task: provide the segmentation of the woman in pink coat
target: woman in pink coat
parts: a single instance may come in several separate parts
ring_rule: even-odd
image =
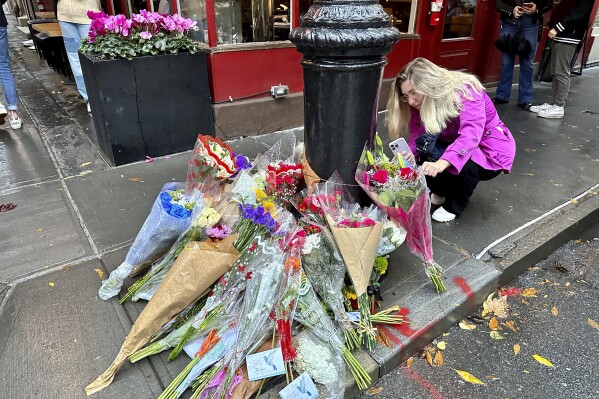
[[[433,205],[442,205],[432,213],[432,219],[441,222],[451,221],[464,211],[478,182],[492,179],[502,172],[509,173],[515,156],[516,144],[510,132],[499,118],[491,99],[487,95],[478,79],[470,74],[445,69],[423,58],[416,58],[405,66],[395,79],[388,103],[387,123],[390,139],[406,136],[413,154],[404,154],[409,161],[421,164],[431,191],[431,201]]]

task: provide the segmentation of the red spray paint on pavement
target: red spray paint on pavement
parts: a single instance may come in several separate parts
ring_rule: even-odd
[[[417,333],[417,331],[412,329],[408,323],[402,323],[404,324],[396,325],[391,325],[393,328],[400,332],[403,336],[407,337],[411,337]],[[402,315],[404,319],[405,322],[409,322],[409,318],[407,316],[410,312],[408,308],[401,308],[398,312],[398,314]]]
[[[469,285],[463,277],[456,276],[453,280],[456,285],[460,288],[467,297],[469,299],[473,298],[474,294],[473,290],[471,289]]]
[[[413,380],[421,386],[428,391],[433,399],[443,399],[443,397],[439,391],[425,378],[421,375],[414,371],[406,367],[402,367],[401,370]]]

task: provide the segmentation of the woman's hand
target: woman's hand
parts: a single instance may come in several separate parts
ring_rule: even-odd
[[[400,151],[401,154],[406,161],[413,165],[415,165],[415,157],[412,153],[411,151]]]
[[[425,175],[435,177],[439,174],[443,172],[446,168],[450,166],[450,164],[447,160],[440,159],[435,162],[425,162],[422,164],[422,168]]]
[[[524,3],[527,4],[532,4],[532,6],[528,7],[522,7],[522,10],[525,12],[523,13],[529,14],[529,15],[534,13],[537,11],[537,7],[535,3]]]
[[[515,6],[513,10],[513,14],[515,18],[519,18],[523,15],[524,11],[524,9],[523,8],[519,6]]]

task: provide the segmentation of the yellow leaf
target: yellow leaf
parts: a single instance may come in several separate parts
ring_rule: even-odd
[[[524,289],[521,294],[521,296],[526,297],[536,297],[537,292],[535,288],[531,287]]]
[[[104,272],[100,269],[94,269],[98,275],[100,279],[102,279],[104,274]]]
[[[514,344],[513,347],[514,355],[517,356],[519,354],[520,350],[521,349],[519,344]]]
[[[409,368],[411,367],[414,361],[413,357],[411,357],[407,359],[406,363],[406,367]]]
[[[81,168],[83,168],[91,164],[91,162],[85,162],[80,165],[78,166]]]
[[[465,371],[459,370],[455,369],[457,370],[455,370],[462,379],[473,384],[486,385],[486,384],[471,374]]]
[[[531,373],[527,370],[523,370],[523,372],[529,374],[527,373]]]
[[[135,182],[139,182],[144,181],[140,178],[128,178],[128,180]]]
[[[459,327],[466,330],[472,330],[476,328],[476,325],[474,324],[470,324],[465,321],[461,321],[459,324]]]
[[[489,322],[489,326],[491,330],[497,330],[499,327],[499,323],[496,317],[492,317]]]
[[[42,228],[38,228],[34,231],[37,232],[38,232],[38,233],[43,231],[43,229]]]
[[[433,365],[433,359],[431,355],[428,351],[426,351],[425,356],[426,361],[427,361],[432,368]]]
[[[49,284],[49,286],[53,287],[56,285],[54,284],[56,283],[52,282],[47,283]]]
[[[491,331],[490,333],[490,337],[496,340],[499,340],[503,339],[503,338],[499,332],[497,331]]]
[[[441,341],[436,344],[437,348],[441,350],[445,350],[446,348],[446,343],[445,341]]]
[[[506,321],[505,324],[506,326],[512,330],[512,331],[517,332],[517,330],[515,326],[515,322],[513,321]]]
[[[578,204],[578,200],[574,199],[571,199],[571,203],[576,204]]]
[[[558,314],[558,310],[555,306],[551,308],[551,313],[553,316],[557,316]]]
[[[532,354],[533,358],[540,363],[548,367],[552,367],[555,368],[555,367],[550,361],[543,357],[536,354]]]
[[[435,365],[439,367],[443,365],[444,362],[443,359],[442,353],[439,351],[438,350],[435,356]]]
[[[587,319],[588,324],[599,331],[599,323],[598,323],[592,319],[588,318],[588,321]]]
[[[369,387],[365,392],[366,395],[371,396],[379,394],[384,389],[381,387]]]

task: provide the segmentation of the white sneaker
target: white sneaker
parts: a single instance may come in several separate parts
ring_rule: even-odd
[[[431,193],[431,197],[430,197],[432,205],[442,205],[445,201],[445,197],[440,196],[434,193]]]
[[[564,108],[565,107],[561,106],[554,105],[549,108],[541,111],[537,114],[539,117],[553,119],[559,119],[564,117]]]
[[[534,113],[538,113],[541,111],[547,110],[548,109],[552,107],[552,105],[547,103],[545,103],[541,105],[531,106],[529,109],[529,111]]]
[[[438,222],[448,222],[455,219],[456,215],[447,211],[442,207],[439,207],[432,215],[432,219]]]
[[[22,42],[22,45],[26,47],[32,46],[34,44],[33,41],[34,40],[29,39],[31,40],[26,40]]]
[[[15,116],[9,117],[10,128],[14,130],[21,129],[22,125],[22,121],[20,117],[16,115]]]
[[[86,103],[87,108],[87,112],[91,114],[92,113],[90,104],[88,103],[90,102]]]

